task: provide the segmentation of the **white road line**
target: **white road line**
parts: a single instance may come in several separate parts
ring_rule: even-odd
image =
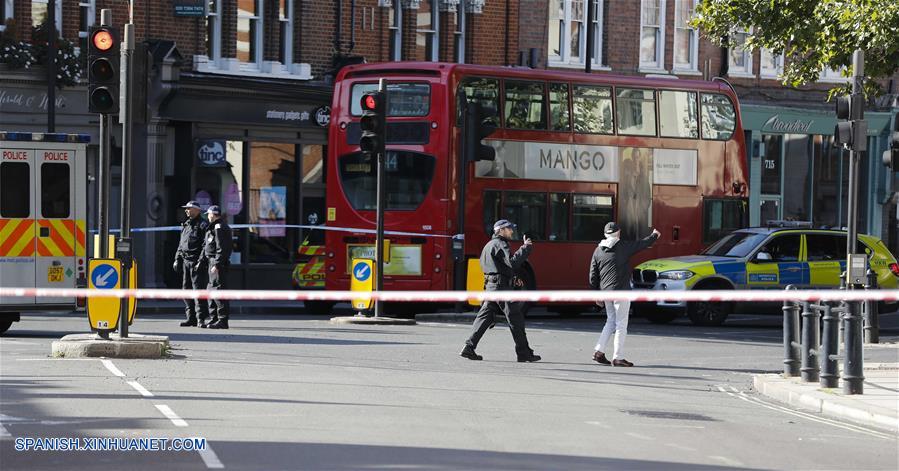
[[[740,461],[717,455],[711,455],[707,458],[718,461],[730,466],[737,467],[744,467],[744,464]]]
[[[784,407],[755,398],[748,397],[747,395],[734,389],[735,393],[726,390],[720,386],[716,386],[719,390],[735,398],[773,410],[809,420],[812,421],[829,425],[846,430],[857,432],[888,440],[895,440],[894,436],[857,426],[835,421]]]
[[[224,467],[223,463],[219,459],[215,453],[207,443],[206,448],[202,450],[198,450],[200,456],[205,464],[209,469],[223,469]]]
[[[180,427],[187,427],[188,423],[179,417],[175,413],[169,406],[165,405],[155,404],[155,407],[164,415],[171,420],[174,425]]]
[[[605,429],[611,429],[611,426],[605,423],[597,421],[586,421],[588,422],[584,422],[589,425],[598,426]]]
[[[120,377],[124,377],[125,376],[112,362],[112,361],[106,359],[102,359],[104,360],[101,360],[102,364],[113,374],[116,376]]]
[[[0,440],[5,439],[10,439],[12,436],[2,423],[0,423]]]
[[[140,384],[136,381],[128,381],[126,382],[130,385],[142,395],[142,396],[147,397],[153,397],[154,395]]]
[[[643,435],[638,433],[630,432],[625,433],[625,434],[634,438],[645,440],[653,440],[653,438],[649,436]]]
[[[691,447],[681,445],[674,443],[665,443],[666,446],[680,450],[687,451],[696,451],[696,449]]]

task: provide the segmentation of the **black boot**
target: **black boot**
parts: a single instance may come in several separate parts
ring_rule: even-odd
[[[215,322],[211,324],[208,325],[208,328],[213,329],[227,329],[229,328],[228,321],[227,319],[220,319]]]
[[[535,355],[532,351],[517,355],[517,362],[536,362],[542,359],[539,355]]]
[[[476,361],[483,360],[483,357],[477,354],[476,353],[474,348],[470,345],[466,345],[459,355],[470,360],[474,360]]]
[[[198,324],[196,318],[192,318],[187,320],[180,323],[181,328],[182,327],[188,327],[197,326]]]

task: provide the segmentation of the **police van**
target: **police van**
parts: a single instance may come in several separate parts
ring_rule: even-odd
[[[86,230],[87,208],[87,191],[86,148],[90,137],[86,135],[15,132],[0,131],[0,288],[74,288],[87,286]],[[5,297],[0,297],[0,333],[5,332],[26,311],[66,311],[83,310],[83,300],[67,298]]]

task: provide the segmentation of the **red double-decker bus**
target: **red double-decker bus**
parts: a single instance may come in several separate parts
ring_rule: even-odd
[[[695,253],[727,232],[746,225],[748,175],[744,140],[736,94],[726,81],[694,81],[443,63],[402,62],[352,66],[342,69],[335,84],[328,152],[327,225],[351,230],[327,232],[326,288],[348,290],[351,258],[373,257],[376,193],[376,165],[359,151],[361,96],[377,89],[380,77],[388,80],[387,177],[386,231],[408,233],[390,236],[390,262],[384,269],[386,290],[465,290],[468,259],[476,259],[492,232],[493,221],[505,218],[518,223],[517,237],[525,234],[534,240],[534,249],[521,276],[530,289],[582,289],[587,287],[589,260],[607,222],[617,220],[625,238],[645,237],[654,226],[662,232],[662,239],[636,260]],[[470,121],[470,106],[488,114],[497,129],[482,141],[471,143],[484,129],[482,123]],[[495,151],[495,160],[475,160],[491,152],[465,152],[467,142],[470,149],[489,144]]]

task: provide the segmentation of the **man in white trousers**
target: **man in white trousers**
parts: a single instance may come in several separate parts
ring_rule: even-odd
[[[591,288],[598,290],[630,290],[630,278],[631,274],[630,259],[636,253],[652,246],[661,234],[655,228],[652,233],[644,239],[636,241],[620,241],[620,229],[617,223],[609,222],[604,229],[605,239],[599,243],[591,259],[589,278]],[[605,301],[605,308],[607,319],[594,352],[593,360],[601,364],[619,367],[633,367],[632,363],[623,358],[623,350],[627,333],[630,305],[630,301]],[[611,361],[605,356],[614,333],[613,357]]]

